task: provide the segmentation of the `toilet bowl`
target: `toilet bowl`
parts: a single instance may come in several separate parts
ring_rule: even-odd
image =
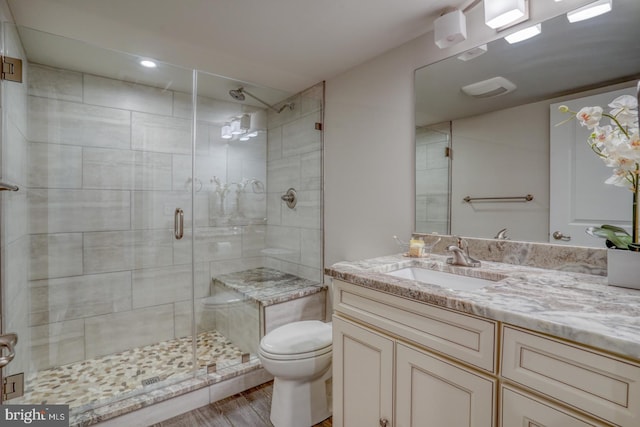
[[[270,418],[274,427],[309,427],[331,416],[331,381],[332,333],[331,324],[314,320],[312,321],[300,321],[287,324],[275,329],[264,336],[260,342],[258,355],[265,370],[274,376],[274,382]]]

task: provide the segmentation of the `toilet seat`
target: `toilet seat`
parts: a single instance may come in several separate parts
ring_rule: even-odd
[[[267,352],[261,348],[259,349],[259,353],[262,357],[276,361],[299,360],[310,358],[315,358],[323,355],[332,352],[332,346],[330,345],[315,351],[303,353],[285,354],[275,354]]]
[[[332,331],[331,324],[327,324],[316,320],[310,321],[302,321],[290,323],[277,328],[265,335],[260,342],[260,353],[267,358],[277,360],[286,360],[310,358],[320,356],[329,352],[332,350]]]

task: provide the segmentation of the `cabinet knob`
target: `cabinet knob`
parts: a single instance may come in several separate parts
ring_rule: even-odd
[[[379,422],[380,423],[380,427],[388,427],[388,420],[384,418],[381,418]]]

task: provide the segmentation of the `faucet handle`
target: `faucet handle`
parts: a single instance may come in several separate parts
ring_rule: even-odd
[[[456,238],[456,243],[457,247],[464,250],[465,249],[468,247],[468,242],[463,238],[459,236],[452,236]]]

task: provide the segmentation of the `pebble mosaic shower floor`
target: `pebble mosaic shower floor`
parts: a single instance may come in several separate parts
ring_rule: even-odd
[[[110,355],[99,357],[41,371],[25,381],[25,393],[23,397],[9,401],[9,403],[69,404],[71,409],[108,403],[134,391],[153,386],[153,384],[143,385],[143,381],[159,377],[160,380],[173,379],[179,380],[188,376],[192,366],[192,342],[190,337],[186,337],[158,343]],[[197,359],[198,367],[204,367],[215,362],[218,369],[240,363],[242,352],[225,337],[216,331],[208,331],[197,335]]]

